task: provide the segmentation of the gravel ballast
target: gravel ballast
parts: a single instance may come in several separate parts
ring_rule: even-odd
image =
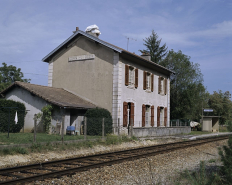
[[[173,179],[178,176],[178,173],[186,169],[193,170],[197,168],[201,161],[208,161],[207,165],[220,165],[220,161],[218,153],[218,147],[222,146],[227,144],[227,140],[220,141],[211,143],[171,152],[148,157],[113,165],[81,172],[76,174],[71,177],[64,176],[58,179],[48,179],[44,181],[37,181],[29,184],[86,184],[150,184],[154,183],[170,184],[174,184]],[[8,166],[12,166],[16,164],[27,164],[31,163],[49,161],[51,160],[85,155],[90,154],[106,152],[132,148],[152,145],[173,142],[178,140],[166,139],[161,139],[159,140],[150,140],[138,141],[109,146],[98,146],[88,149],[65,151],[41,153],[33,153],[29,155],[17,155],[0,157],[0,164],[1,168]],[[215,159],[213,163],[209,163],[209,159]]]

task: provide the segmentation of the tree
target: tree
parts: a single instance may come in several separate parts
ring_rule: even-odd
[[[146,49],[144,50],[139,50],[142,54],[145,53],[149,53],[151,56],[151,61],[155,62],[155,63],[159,64],[161,60],[165,57],[168,51],[167,52],[166,42],[164,45],[160,46],[161,40],[163,39],[158,39],[159,36],[152,29],[152,34],[147,38],[144,39],[144,46],[146,46]]]
[[[214,91],[209,97],[208,103],[209,107],[213,109],[214,110],[213,115],[218,116],[220,116],[219,120],[220,124],[225,124],[227,120],[232,120],[232,101],[230,100],[231,96],[230,92],[228,91],[227,91],[223,93],[220,89],[219,92]]]
[[[170,99],[171,119],[186,118],[197,121],[199,120],[201,115],[202,109],[202,101],[205,106],[207,103],[207,99],[208,93],[206,93],[206,89],[203,85],[203,76],[197,63],[190,62],[190,57],[182,53],[182,51],[175,52],[172,50],[166,55],[166,58],[159,64],[175,72],[175,74],[170,75]]]
[[[6,62],[1,64],[4,66],[0,67],[0,92],[16,81],[26,82],[29,83],[30,81],[30,79],[23,79],[24,76],[23,73],[22,73],[20,68],[17,69],[15,66],[11,65],[7,66]]]

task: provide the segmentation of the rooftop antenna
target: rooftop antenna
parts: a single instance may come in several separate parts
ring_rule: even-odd
[[[136,41],[138,40],[136,39],[125,36],[127,39],[127,52],[128,50],[129,41],[130,39]]]

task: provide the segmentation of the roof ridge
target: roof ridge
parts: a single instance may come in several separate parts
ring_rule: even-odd
[[[30,84],[30,85],[44,87],[49,88],[62,89],[64,88],[62,88],[54,87],[42,85],[29,83],[25,82],[17,81],[14,82],[17,84],[18,84],[18,82],[25,84]]]

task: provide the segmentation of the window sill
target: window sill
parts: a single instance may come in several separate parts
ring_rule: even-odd
[[[153,92],[149,89],[146,89],[145,92],[149,93]]]
[[[128,85],[127,88],[131,89],[135,89],[135,86],[133,85]]]

